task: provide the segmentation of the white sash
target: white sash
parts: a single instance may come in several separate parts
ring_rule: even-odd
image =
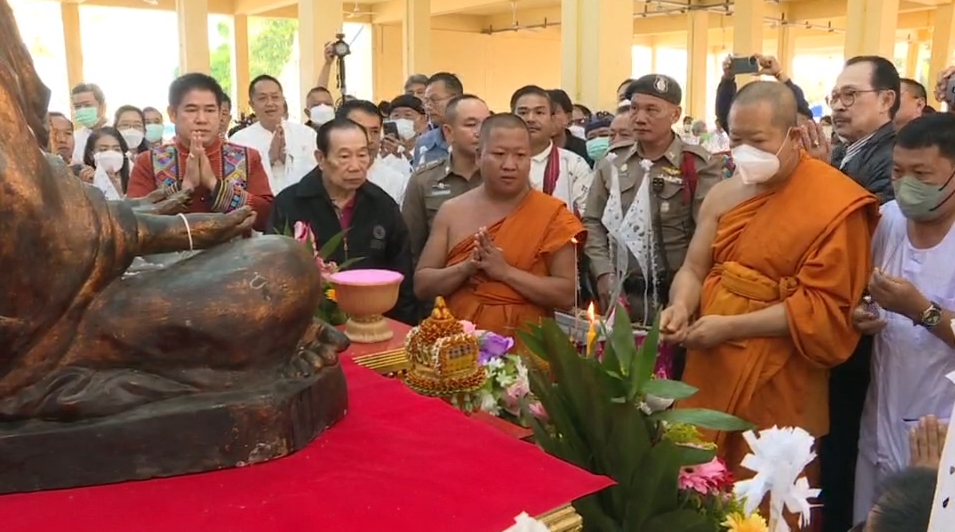
[[[608,200],[601,221],[608,231],[610,238],[616,244],[611,251],[614,255],[615,272],[616,278],[611,296],[613,305],[621,295],[628,268],[629,255],[633,255],[637,261],[645,280],[644,305],[644,316],[648,318],[658,305],[659,299],[654,278],[658,261],[654,244],[655,238],[651,214],[651,199],[650,194],[651,178],[648,172],[654,163],[645,159],[639,163],[644,170],[642,179],[633,201],[624,215],[622,208],[622,198],[618,168],[614,160],[610,161],[611,170]]]

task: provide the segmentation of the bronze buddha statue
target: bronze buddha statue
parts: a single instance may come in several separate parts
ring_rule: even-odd
[[[46,115],[49,91],[39,79],[6,0],[0,0],[0,235],[0,289],[4,295],[0,305],[0,493],[161,476],[231,466],[281,456],[299,448],[343,415],[347,405],[344,378],[336,355],[348,346],[343,334],[311,317],[323,296],[319,273],[308,248],[281,235],[232,240],[250,230],[255,214],[246,207],[224,214],[167,215],[182,212],[188,192],[166,197],[161,191],[141,200],[107,202],[101,192],[71,176],[63,161],[40,148],[47,145]],[[108,474],[92,471],[67,479],[54,478],[61,463],[23,465],[31,450],[49,460],[63,444],[110,446],[104,439],[111,434],[142,451],[137,459],[156,462],[146,471],[132,460]],[[140,256],[191,249],[206,250],[164,269],[123,277],[133,259]],[[162,429],[195,433],[180,441],[153,442],[156,419],[179,423]],[[53,431],[61,441],[44,450],[43,435]]]

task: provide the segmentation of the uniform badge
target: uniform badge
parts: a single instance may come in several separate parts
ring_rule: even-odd
[[[662,93],[666,93],[668,88],[668,83],[666,79],[662,76],[656,76],[654,83],[654,88],[657,92]]]
[[[385,238],[386,234],[385,228],[381,225],[377,225],[373,227],[372,235],[375,239],[382,240]]]
[[[660,204],[660,213],[665,214],[669,212],[670,206],[668,201],[662,201]]]
[[[651,187],[654,193],[659,193],[663,191],[665,184],[664,178],[661,176],[656,176],[658,177],[653,177],[651,183]]]

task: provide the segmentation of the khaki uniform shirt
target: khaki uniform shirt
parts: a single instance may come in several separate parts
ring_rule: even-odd
[[[628,210],[644,178],[655,179],[651,186],[651,215],[657,240],[654,245],[662,244],[667,277],[671,280],[682,264],[696,225],[697,216],[704,197],[711,187],[721,179],[723,162],[701,147],[684,143],[677,135],[674,139],[662,157],[654,161],[649,171],[645,172],[639,163],[644,159],[639,145],[635,144],[612,160],[605,158],[597,167],[593,184],[588,195],[583,222],[588,232],[584,251],[591,261],[591,271],[597,277],[614,272],[607,229],[601,221],[609,196],[611,163],[618,168],[623,213]],[[698,179],[694,196],[690,202],[685,201],[683,176],[680,169],[683,163],[684,151],[694,154]],[[628,277],[644,278],[635,258],[630,256]]]
[[[430,233],[435,216],[443,203],[479,186],[483,182],[478,172],[468,178],[452,173],[450,157],[445,158],[422,165],[413,172],[408,181],[402,206],[402,214],[408,229],[412,254],[416,262],[423,249]]]

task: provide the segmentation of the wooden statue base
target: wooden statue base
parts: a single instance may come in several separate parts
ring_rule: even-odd
[[[75,423],[25,422],[0,424],[0,494],[85,486],[179,475],[248,465],[285,456],[303,448],[323,431],[344,417],[348,404],[345,377],[339,364],[325,368],[310,378],[276,381],[255,389],[178,398],[147,405],[117,416]]]

